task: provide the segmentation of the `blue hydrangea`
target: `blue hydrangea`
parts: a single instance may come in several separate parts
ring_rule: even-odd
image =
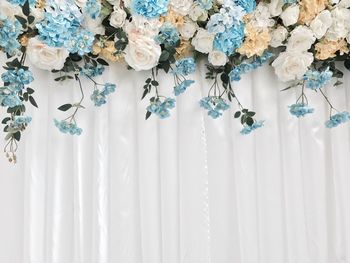
[[[93,94],[90,97],[90,98],[94,103],[95,106],[99,107],[107,103],[107,96],[112,93],[115,92],[116,88],[116,84],[106,83],[103,88],[102,91],[98,90],[99,89],[94,90]]]
[[[0,104],[3,106],[11,108],[22,105],[23,103],[17,94],[12,93],[10,94],[0,94]]]
[[[28,124],[32,121],[32,118],[29,116],[15,116],[14,119],[12,126],[15,127],[19,127],[23,125]]]
[[[240,6],[248,13],[250,13],[254,11],[256,7],[256,0],[234,0],[235,3]]]
[[[59,129],[59,131],[65,134],[76,135],[81,135],[82,131],[82,129],[78,127],[77,126],[75,123],[69,122],[64,120],[60,121],[54,119],[55,126]]]
[[[98,66],[94,66],[91,64],[85,64],[83,68],[80,69],[80,73],[84,75],[92,78],[93,77],[99,76],[102,75],[105,69],[105,67],[103,65],[99,64],[96,65]]]
[[[243,135],[247,135],[251,133],[253,131],[259,128],[263,127],[264,123],[264,121],[258,121],[254,122],[251,126],[248,125],[244,126],[244,128],[239,132]]]
[[[158,99],[152,102],[151,103],[147,108],[147,111],[152,113],[156,115],[162,119],[164,119],[170,116],[170,112],[169,110],[174,108],[175,106],[175,100],[172,98],[167,98],[162,102]]]
[[[350,119],[350,113],[343,111],[345,112],[338,113],[334,115],[331,116],[329,120],[325,122],[326,127],[328,128],[332,128],[336,127],[341,124],[344,123],[348,122]]]
[[[55,47],[60,47],[64,46],[67,41],[69,41],[72,36],[75,36],[77,31],[79,27],[79,22],[75,20],[70,20],[65,16],[61,14],[54,14],[47,12],[45,14],[45,19],[40,23],[36,25],[38,30],[40,39],[45,43],[50,46]]]
[[[194,83],[196,82],[192,80],[184,80],[184,81],[174,87],[174,95],[177,96],[178,96],[186,91],[187,88]]]
[[[214,119],[215,119],[221,116],[223,112],[229,109],[229,106],[223,98],[212,96],[207,96],[209,97],[202,98],[200,101],[200,106],[208,111],[208,115]]]
[[[289,110],[291,114],[299,118],[302,117],[303,117],[307,114],[313,113],[314,111],[315,110],[304,103],[297,103],[289,106]]]
[[[209,10],[211,9],[213,5],[213,1],[211,0],[197,0],[197,2],[202,9]]]
[[[86,3],[84,10],[86,14],[88,14],[92,19],[96,19],[100,15],[101,9],[101,3],[99,1],[95,0],[88,0]]]
[[[91,53],[94,39],[94,34],[91,32],[84,29],[81,29],[73,35],[69,39],[65,41],[65,45],[69,52],[72,53],[76,53],[82,56],[87,53]]]
[[[2,20],[0,18],[0,47],[8,54],[12,56],[16,54],[16,53],[20,48],[21,46],[19,42],[18,43],[18,38],[21,33],[22,27],[20,23],[16,20],[12,21],[8,19]]]
[[[27,0],[7,0],[8,2],[14,5],[18,5],[23,6]],[[29,0],[29,2],[30,6],[34,6],[36,2],[36,0]]]
[[[116,88],[116,85],[111,83],[106,83],[103,88],[102,93],[106,96],[114,92],[115,92]]]
[[[24,85],[31,83],[34,79],[32,74],[31,71],[22,68],[18,69],[8,70],[1,75],[1,77],[4,83],[6,83],[10,84],[10,87],[12,91],[16,91],[17,92],[23,89]]]
[[[177,46],[180,40],[180,38],[179,34],[177,30],[173,25],[169,23],[164,23],[166,24],[163,24],[157,37],[156,36],[156,41],[160,44],[166,44],[172,46]]]
[[[169,0],[133,0],[131,8],[133,13],[143,16],[147,18],[157,18],[164,14],[168,11],[168,8]]]
[[[214,41],[214,49],[218,50],[225,53],[225,54],[229,56],[235,53],[236,49],[240,47],[242,45],[244,38],[245,34],[244,33],[244,27],[243,22],[239,24],[234,26],[230,28],[225,30],[224,32],[216,34]]]
[[[305,81],[305,86],[310,89],[314,90],[322,88],[324,86],[330,82],[332,78],[333,74],[333,72],[329,70],[329,68],[325,69],[327,70],[322,71],[310,70],[306,72],[303,78]]]
[[[179,74],[185,76],[186,76],[195,72],[196,70],[196,64],[193,58],[184,58],[175,62],[175,67],[172,72],[174,74]]]

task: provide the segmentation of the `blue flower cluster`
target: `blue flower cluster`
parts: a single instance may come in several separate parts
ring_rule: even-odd
[[[80,73],[83,75],[87,76],[91,78],[102,75],[105,69],[104,65],[98,64],[95,66],[91,64],[88,64],[86,63],[83,68],[80,69]]]
[[[24,85],[26,85],[30,83],[34,80],[32,73],[28,70],[26,70],[22,68],[18,69],[15,69],[9,70],[5,72],[1,75],[1,77],[4,83],[8,83],[9,85],[9,89],[14,92],[18,92],[22,90],[24,87]]]
[[[106,103],[107,101],[107,96],[112,93],[115,92],[116,88],[116,84],[106,83],[103,88],[102,91],[98,90],[99,89],[94,90],[93,94],[90,97],[90,98],[94,103],[94,105],[99,107]]]
[[[235,3],[240,6],[248,13],[250,13],[254,11],[256,7],[256,0],[234,0]]]
[[[251,133],[253,131],[259,128],[263,127],[264,123],[264,121],[258,121],[254,122],[251,126],[247,125],[239,132],[243,135],[247,135]]]
[[[179,74],[185,76],[186,76],[195,72],[196,70],[196,64],[193,58],[189,57],[191,58],[184,58],[175,62],[175,67],[172,72],[174,74]]]
[[[32,121],[32,117],[28,116],[16,116],[15,115],[14,120],[11,126],[14,128],[19,128],[23,125],[28,124]]]
[[[0,95],[0,105],[11,108],[22,105],[23,104],[21,100],[17,94],[13,93],[8,94],[1,92]]]
[[[310,70],[306,72],[303,78],[305,80],[305,84],[307,88],[314,90],[322,88],[324,86],[330,82],[332,78],[333,74],[333,72],[329,70],[329,68],[325,69],[327,70],[322,71]]]
[[[20,23],[16,20],[12,21],[8,19],[0,19],[0,47],[8,54],[12,56],[16,54],[16,53],[20,48],[20,43],[18,42],[18,38],[21,33],[22,27]]]
[[[88,0],[86,3],[84,10],[92,19],[96,19],[100,15],[101,9],[101,3],[99,1],[95,0]]]
[[[145,17],[148,18],[157,18],[164,14],[168,11],[168,8],[169,0],[133,0],[132,3],[132,12]]]
[[[255,58],[251,63],[245,62],[244,62],[237,66],[231,71],[229,75],[231,81],[237,81],[241,80],[241,75],[249,72],[260,67],[264,64],[268,62],[269,60],[273,55],[271,52],[265,52],[262,56],[258,57]]]
[[[8,2],[14,5],[18,5],[23,6],[25,4],[26,0],[7,0]],[[36,0],[29,0],[29,2],[30,6],[34,6],[36,2]]]
[[[221,116],[223,112],[229,109],[229,104],[227,104],[225,100],[222,98],[214,96],[207,96],[209,97],[202,98],[200,101],[200,106],[208,111],[208,115],[215,119]]]
[[[330,118],[325,124],[327,128],[332,128],[337,127],[337,126],[350,120],[350,113],[343,111],[345,112],[338,113],[334,115],[333,114]]]
[[[179,34],[177,30],[173,25],[169,23],[164,23],[166,24],[163,24],[157,37],[156,38],[157,43],[162,44],[166,44],[171,46],[175,46],[179,43],[180,39],[180,38]]]
[[[297,0],[284,0],[283,2],[286,4],[292,4],[297,3]]]
[[[308,104],[302,103],[297,103],[289,106],[289,110],[291,114],[299,118],[302,117],[303,117],[307,114],[313,113],[314,111],[315,110],[307,105]]]
[[[94,34],[91,32],[84,29],[82,29],[78,31],[68,39],[65,43],[66,48],[67,48],[70,53],[76,53],[80,55],[81,56],[92,51],[92,49],[94,38]]]
[[[147,111],[152,113],[155,114],[162,119],[166,118],[170,116],[170,111],[168,110],[175,108],[175,100],[172,98],[167,98],[162,102],[158,99],[152,102],[151,103],[147,108]]]
[[[177,96],[178,96],[186,91],[187,88],[194,83],[196,82],[192,80],[184,80],[184,81],[174,87],[174,95]]]
[[[82,131],[82,129],[78,127],[77,126],[75,123],[64,121],[66,120],[59,121],[55,119],[54,120],[55,125],[59,130],[59,131],[66,134],[75,135],[81,135]]]
[[[213,1],[211,0],[197,0],[197,2],[202,9],[209,10],[211,9],[213,5]]]
[[[235,25],[230,28],[225,29],[225,31],[221,33],[216,34],[214,41],[214,49],[224,52],[225,54],[229,56],[235,53],[236,49],[242,45],[245,36],[244,29],[244,25],[245,24],[241,23],[236,25]]]

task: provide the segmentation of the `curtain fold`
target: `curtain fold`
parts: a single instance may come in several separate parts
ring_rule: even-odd
[[[257,112],[257,118],[265,121],[265,127],[248,136],[240,136],[240,124],[233,117],[236,107],[235,103],[220,119],[212,120],[199,106],[199,100],[207,94],[210,84],[205,78],[205,68],[199,68],[194,78],[197,82],[177,99],[177,105],[168,119],[160,120],[153,116],[145,122],[145,111],[149,100],[140,101],[144,81],[149,73],[128,71],[123,65],[113,65],[96,81],[117,83],[117,92],[108,98],[108,104],[96,109],[89,99],[92,89],[92,83],[84,79],[85,95],[84,109],[77,117],[79,125],[84,130],[81,136],[73,137],[62,134],[54,127],[53,118],[62,119],[67,114],[56,110],[60,105],[80,100],[79,88],[74,81],[56,83],[51,73],[33,69],[35,94],[40,109],[27,108],[34,119],[23,136],[16,165],[9,164],[4,156],[0,161],[0,262],[19,263],[199,263],[350,263],[350,174],[349,170],[350,150],[350,131],[348,123],[332,130],[325,128],[324,123],[329,113],[327,106],[318,93],[308,92],[309,103],[315,108],[315,113],[299,120],[289,114],[287,106],[294,103],[299,94],[293,89],[281,92],[285,86],[277,80],[271,68],[264,67],[244,76],[240,82],[233,84],[240,101],[244,106]],[[327,94],[338,109],[349,109],[350,93],[347,89],[350,82],[350,76],[346,76],[342,87],[328,88]],[[170,96],[173,85],[171,76],[160,75],[161,95]]]

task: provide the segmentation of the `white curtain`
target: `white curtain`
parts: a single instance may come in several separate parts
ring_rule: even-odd
[[[308,93],[310,103],[316,110],[314,114],[299,120],[289,114],[287,106],[295,102],[298,95],[295,90],[280,92],[285,86],[278,81],[269,67],[264,67],[244,77],[242,81],[233,85],[243,105],[257,111],[257,119],[266,120],[265,127],[248,136],[239,135],[240,125],[233,117],[235,106],[220,119],[213,120],[199,107],[198,100],[206,95],[210,84],[205,79],[205,71],[202,66],[195,77],[197,83],[178,98],[176,108],[169,119],[159,121],[156,116],[144,121],[147,100],[141,101],[143,83],[148,74],[129,71],[122,65],[114,65],[98,80],[115,82],[118,87],[117,92],[109,97],[108,104],[98,108],[94,107],[88,97],[92,90],[91,83],[85,80],[86,92],[85,110],[78,115],[79,125],[85,130],[80,137],[71,137],[60,133],[53,124],[53,118],[64,118],[65,114],[56,110],[59,105],[79,100],[79,90],[75,82],[56,83],[50,73],[33,70],[36,79],[32,86],[36,91],[35,96],[40,109],[28,107],[33,121],[23,136],[16,165],[9,164],[4,156],[0,158],[0,262],[9,263],[275,263],[350,263],[350,135],[349,124],[330,130],[323,126],[329,112],[327,106],[318,93]],[[339,109],[350,109],[350,92],[347,88],[350,80],[348,76],[343,87],[327,89],[330,98]],[[171,77],[161,75],[161,94],[170,95],[172,87]]]

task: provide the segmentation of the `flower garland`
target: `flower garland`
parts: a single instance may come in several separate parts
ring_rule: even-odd
[[[76,80],[81,93],[81,100],[64,104],[57,109],[71,112],[65,120],[55,119],[53,123],[63,134],[80,135],[83,131],[76,121],[80,110],[84,108],[85,90],[81,83],[81,77],[90,80],[93,89],[89,96],[94,105],[98,107],[106,103],[111,93],[115,92],[117,86],[112,83],[97,83],[94,78],[102,74],[110,62],[126,63],[128,68],[138,71],[150,71],[150,76],[145,81],[142,99],[149,99],[149,104],[146,110],[146,119],[154,115],[160,118],[168,118],[176,104],[176,98],[186,92],[194,82],[188,77],[196,71],[197,60],[203,56],[208,60],[206,78],[213,83],[207,95],[198,103],[212,119],[220,118],[231,106],[236,108],[233,118],[239,119],[242,125],[241,134],[248,134],[264,125],[264,121],[255,119],[255,112],[245,107],[237,97],[231,82],[240,81],[242,75],[270,62],[280,80],[289,84],[286,89],[295,88],[301,92],[296,102],[286,108],[293,115],[299,118],[315,112],[307,98],[308,92],[317,92],[329,105],[329,119],[325,121],[325,127],[332,128],[350,120],[350,113],[336,109],[324,92],[324,87],[342,85],[343,72],[338,68],[340,60],[350,70],[349,46],[350,40],[350,0],[344,0],[230,0],[9,0],[0,2],[0,50],[7,55],[8,61],[4,67],[5,71],[1,76],[3,84],[0,88],[0,106],[5,107],[8,115],[2,121],[6,135],[5,153],[10,161],[16,162],[16,152],[22,133],[33,119],[25,114],[27,103],[38,107],[34,97],[35,89],[29,87],[34,78],[26,63],[57,74],[55,81]],[[173,75],[174,81],[173,97],[161,96],[161,83],[157,82],[160,71]]]

